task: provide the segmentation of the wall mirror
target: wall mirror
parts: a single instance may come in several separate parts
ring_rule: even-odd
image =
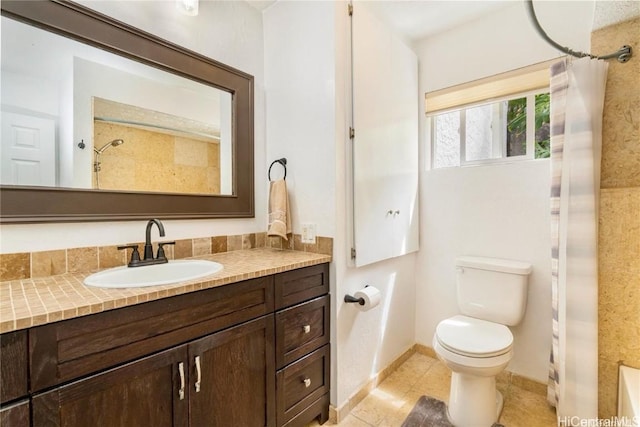
[[[58,0],[18,1],[1,2],[2,14],[2,133],[0,191],[1,222],[83,221],[131,219],[150,217],[179,218],[251,217],[254,213],[253,166],[253,77],[71,2]]]

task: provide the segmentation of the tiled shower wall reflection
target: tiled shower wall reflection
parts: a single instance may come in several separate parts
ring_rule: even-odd
[[[603,121],[603,140],[599,235],[599,418],[608,418],[616,414],[617,374],[619,362],[640,368],[640,78],[640,57],[637,52],[640,47],[640,18],[592,32],[592,51],[598,53],[609,53],[626,44],[633,46],[634,55],[629,62],[621,64],[616,61],[609,61]]]
[[[0,254],[0,281],[44,277],[66,273],[86,273],[100,269],[126,265],[130,256],[130,251],[121,251],[115,246],[109,246],[74,248],[26,253]],[[271,247],[277,249],[288,249],[321,254],[332,255],[333,239],[328,237],[317,237],[315,244],[302,244],[300,235],[292,235],[287,242],[279,237],[270,237],[265,232],[239,235],[206,237],[190,239],[176,240],[175,246],[169,245],[164,247],[168,259],[178,259],[238,250],[262,247]],[[122,242],[128,244],[137,243],[141,252],[143,247],[143,242]]]
[[[220,161],[220,144],[211,140],[201,140],[177,136],[109,123],[96,122],[94,124],[94,138],[98,147],[116,139],[121,139],[125,141],[122,145],[106,150],[100,157],[99,188],[112,190],[176,192],[194,194],[219,194],[221,190]],[[93,175],[93,187],[97,188],[95,171]],[[159,172],[157,164],[163,165]]]

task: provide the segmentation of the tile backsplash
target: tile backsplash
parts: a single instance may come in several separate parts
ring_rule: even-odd
[[[122,251],[117,249],[117,245],[109,246],[74,248],[26,253],[0,254],[0,281],[15,280],[44,277],[66,273],[85,273],[101,269],[127,265],[130,258],[131,250]],[[266,232],[237,235],[204,237],[189,239],[176,240],[176,245],[165,245],[165,253],[169,259],[178,259],[238,250],[262,247],[271,247],[276,249],[293,250],[331,255],[333,251],[333,239],[328,237],[318,237],[315,244],[302,244],[300,235],[295,234],[287,241],[279,237],[267,236]],[[144,242],[133,242],[137,244],[142,255]],[[154,243],[154,254],[157,247]],[[131,244],[131,242],[123,242],[123,244]]]

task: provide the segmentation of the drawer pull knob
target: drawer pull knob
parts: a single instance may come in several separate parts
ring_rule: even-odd
[[[200,392],[201,384],[201,373],[200,360],[200,356],[195,356],[195,360],[197,379],[195,383],[195,392]]]
[[[306,335],[307,334],[311,331],[311,329],[310,325],[304,325],[303,327],[303,331]]]
[[[303,378],[303,382],[306,388],[310,387],[311,383],[311,379],[307,378],[305,378],[304,380]]]
[[[181,362],[178,365],[178,367],[180,378],[179,400],[184,400],[185,386],[184,365],[185,364]]]

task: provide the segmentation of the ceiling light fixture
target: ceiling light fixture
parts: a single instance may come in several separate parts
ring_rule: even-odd
[[[189,16],[194,16],[198,15],[199,4],[199,0],[176,0],[176,9],[182,13]]]

